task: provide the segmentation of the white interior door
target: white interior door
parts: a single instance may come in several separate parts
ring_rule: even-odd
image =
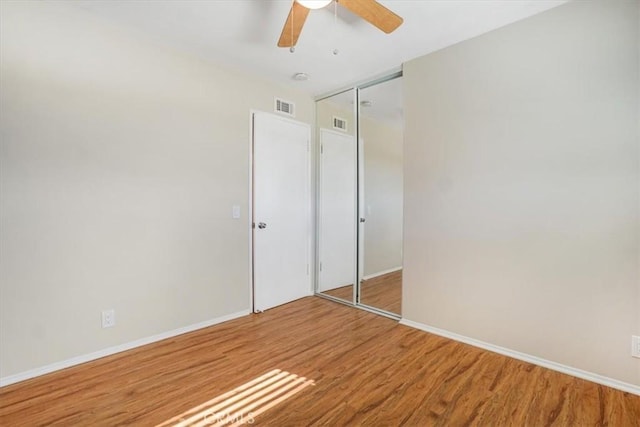
[[[310,202],[309,155],[310,129],[308,125],[266,113],[253,113],[253,261],[254,311],[262,311],[312,294],[310,276]]]
[[[349,135],[321,128],[320,133],[321,153],[320,162],[319,257],[319,264],[318,291],[321,292],[345,286],[354,284],[355,274],[355,245],[356,215],[355,211],[356,179],[356,161],[355,138]]]

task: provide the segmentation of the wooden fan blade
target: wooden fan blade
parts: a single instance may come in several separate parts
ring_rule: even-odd
[[[293,1],[291,9],[282,31],[278,44],[279,47],[291,47],[295,46],[297,42],[305,21],[310,10],[301,5],[297,1]]]
[[[399,16],[376,1],[374,0],[337,0],[338,3],[354,13],[358,15],[387,34],[390,33],[396,29],[403,23],[403,19]]]

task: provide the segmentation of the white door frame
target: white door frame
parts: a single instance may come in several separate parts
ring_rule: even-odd
[[[308,243],[307,260],[309,267],[309,275],[308,284],[309,296],[314,294],[313,288],[315,281],[315,268],[313,248],[313,229],[314,225],[312,219],[312,202],[314,195],[313,188],[312,169],[313,153],[311,141],[311,126],[307,123],[299,121],[276,114],[255,109],[250,109],[249,120],[249,172],[248,225],[249,255],[248,259],[249,275],[249,306],[252,313],[255,313],[254,288],[255,283],[254,278],[254,249],[253,240],[254,188],[253,184],[254,174],[254,115],[257,113],[270,115],[282,120],[299,125],[307,126],[308,132],[308,163],[307,167],[308,173],[309,199],[307,203],[307,235]]]

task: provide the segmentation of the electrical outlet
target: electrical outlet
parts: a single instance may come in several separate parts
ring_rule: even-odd
[[[107,328],[115,326],[115,312],[112,308],[108,310],[103,310],[102,313],[102,328]]]
[[[635,357],[640,358],[640,336],[632,336],[632,356]]]

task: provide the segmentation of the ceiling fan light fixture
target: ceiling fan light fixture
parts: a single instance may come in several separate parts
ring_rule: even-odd
[[[333,0],[294,0],[296,1],[301,5],[307,8],[308,9],[320,9],[325,7],[330,4]]]
[[[277,45],[281,47],[291,48],[295,46],[301,33],[306,19],[313,9],[318,9],[326,7],[333,3],[337,5],[338,3],[352,13],[360,17],[387,34],[392,32],[402,24],[403,20],[400,16],[396,14],[375,0],[290,0],[291,7],[280,36]],[[334,50],[334,55],[338,54],[338,50]]]

